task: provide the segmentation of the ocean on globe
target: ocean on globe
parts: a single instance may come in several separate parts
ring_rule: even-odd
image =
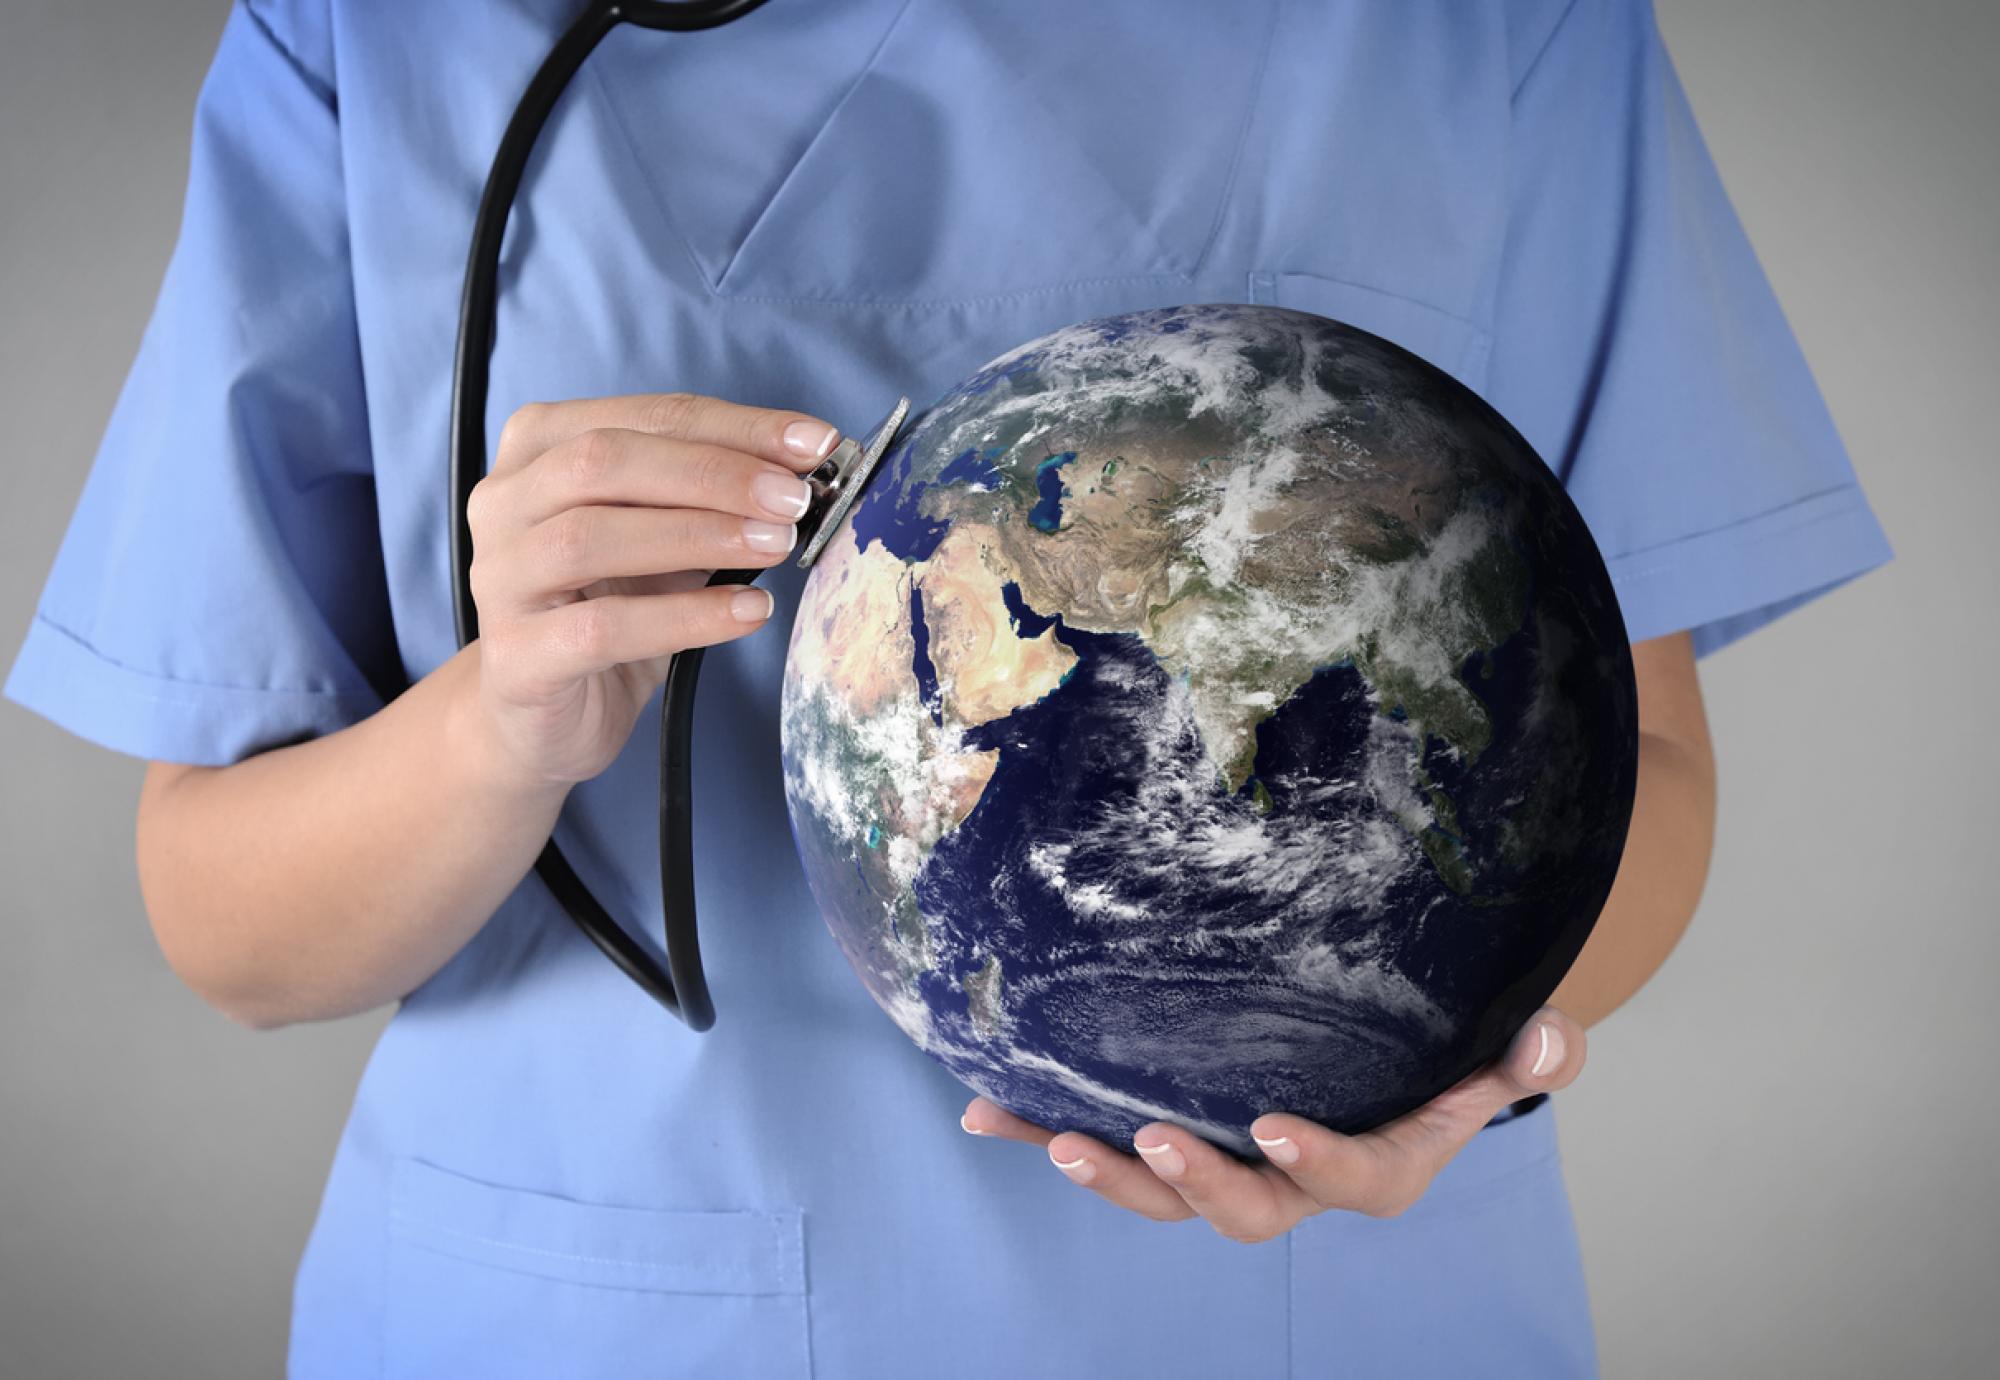
[[[794,840],[814,897],[847,960],[896,1026],[971,1088],[1039,1126],[1084,1131],[1122,1149],[1147,1121],[1174,1122],[1247,1159],[1253,1119],[1281,1110],[1351,1133],[1412,1109],[1492,1059],[1557,985],[1601,910],[1623,851],[1637,776],[1637,700],[1624,625],[1600,554],[1567,492],[1525,441],[1474,392],[1412,353],[1346,324],[1280,307],[1213,304],[1144,311],[1072,325],[992,359],[906,429],[810,573],[792,630],[782,696],[782,768]]]

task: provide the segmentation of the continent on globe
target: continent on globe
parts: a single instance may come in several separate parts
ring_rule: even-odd
[[[1468,388],[1393,344],[1328,319],[1275,307],[1203,304],[1083,322],[1000,355],[942,398],[905,432],[812,571],[793,627],[781,709],[785,784],[798,853],[830,930],[869,991],[908,1036],[974,1089],[1035,1123],[1120,1141],[1150,1119],[1174,1121],[1245,1157],[1255,1116],[1280,1109],[1353,1131],[1413,1107],[1491,1058],[1562,977],[1602,907],[1623,849],[1636,780],[1637,704],[1625,631],[1601,556],[1565,490],[1515,431]]]

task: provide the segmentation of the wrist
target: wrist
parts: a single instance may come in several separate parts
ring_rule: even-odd
[[[483,799],[546,812],[552,820],[573,784],[534,772],[519,761],[500,732],[482,697],[479,670],[480,644],[476,639],[438,670],[445,681],[445,746],[454,774]]]

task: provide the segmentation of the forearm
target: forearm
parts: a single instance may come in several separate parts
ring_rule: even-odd
[[[525,779],[507,768],[478,709],[479,646],[476,642],[365,721],[322,738],[263,753],[225,768],[154,768],[139,810],[138,865],[148,911],[162,950],[177,973],[208,1001],[245,1024],[262,1027],[350,1014],[397,999],[435,972],[483,925],[531,866],[558,814],[567,787]]]
[[[1715,774],[1705,741],[1694,743],[1641,731],[1638,782],[1626,848],[1606,905],[1581,955],[1550,1000],[1586,1027],[1602,1019],[1639,989],[1663,963],[1686,928],[1702,893],[1712,848],[1715,813]]]

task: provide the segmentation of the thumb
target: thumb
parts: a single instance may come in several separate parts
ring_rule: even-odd
[[[1588,1040],[1582,1026],[1557,1008],[1544,1006],[1521,1028],[1495,1069],[1507,1090],[1513,1094],[1506,1101],[1563,1088],[1573,1082],[1584,1066]]]
[[[1544,1006],[1524,1024],[1501,1057],[1415,1111],[1369,1133],[1439,1168],[1507,1105],[1534,1094],[1555,1091],[1572,1083],[1584,1065],[1587,1041],[1582,1026],[1556,1008]]]

